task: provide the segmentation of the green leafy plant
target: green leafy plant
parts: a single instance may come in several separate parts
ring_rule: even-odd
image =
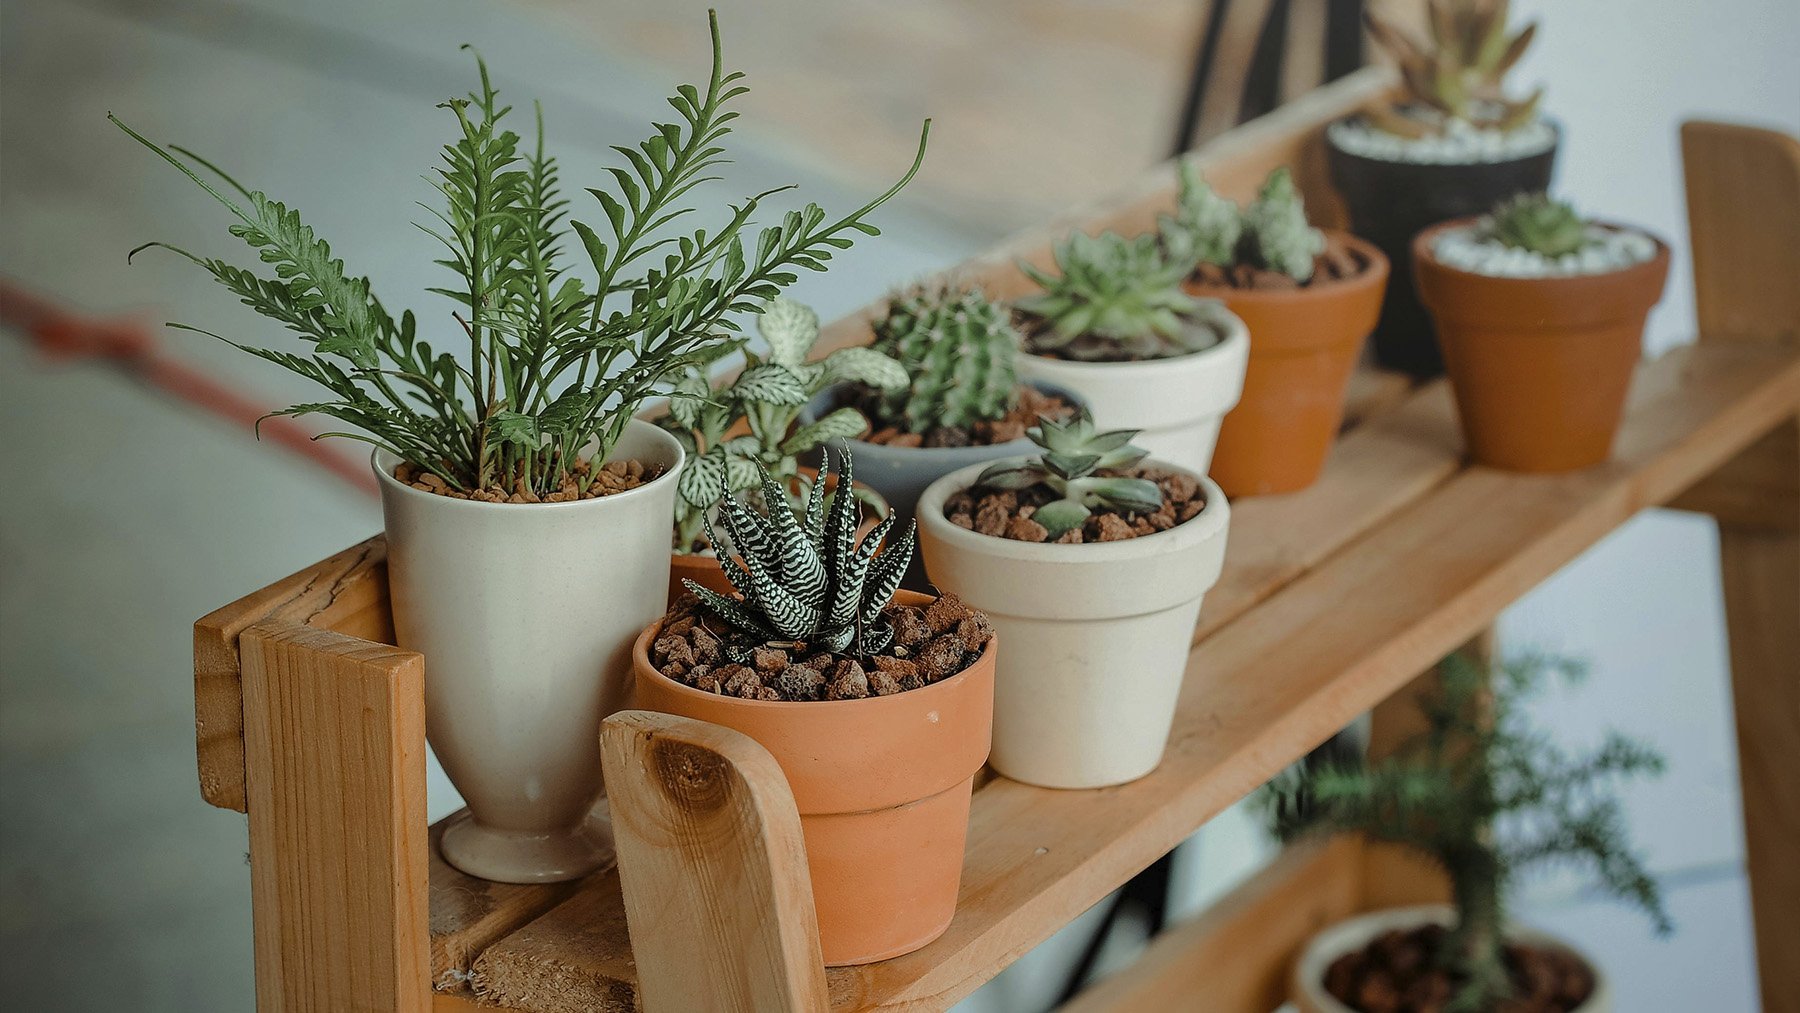
[[[813,486],[799,471],[797,458],[833,441],[855,437],[867,430],[867,422],[858,410],[845,406],[805,425],[798,424],[804,406],[830,384],[847,381],[861,383],[881,391],[902,389],[908,381],[903,366],[871,347],[851,347],[837,350],[816,363],[808,361],[820,331],[818,316],[809,306],[778,296],[759,312],[756,324],[770,351],[765,358],[745,350],[745,367],[734,379],[714,387],[701,367],[691,367],[676,385],[669,412],[658,423],[677,437],[689,455],[689,462],[678,482],[674,545],[678,551],[688,551],[701,535],[703,517],[719,500],[720,488],[732,495],[757,488],[766,474],[788,493],[781,499],[794,511],[803,510]],[[748,431],[735,436],[726,435],[741,427]]]
[[[112,122],[188,176],[236,216],[229,231],[255,249],[273,277],[156,242],[196,263],[249,306],[313,344],[310,356],[225,340],[321,384],[332,399],[290,407],[276,414],[332,416],[360,431],[333,434],[370,442],[465,492],[495,487],[551,493],[570,479],[585,455],[597,476],[635,411],[687,370],[704,369],[736,346],[720,337],[738,328],[730,315],[756,307],[796,280],[799,269],[823,270],[834,253],[852,245],[855,234],[878,235],[868,216],[910,181],[923,157],[925,133],[913,165],[894,187],[835,221],[813,203],[750,236],[753,214],[774,189],[733,204],[724,226],[676,234],[668,227],[691,210],[683,200],[720,166],[742,74],[724,72],[717,23],[712,17],[712,72],[704,90],[685,84],[668,100],[679,116],[633,147],[615,146],[625,165],[608,167],[612,187],[587,189],[605,216],[604,232],[569,216],[556,160],[545,152],[541,111],[533,147],[524,151],[479,57],[480,84],[471,95],[442,103],[458,125],[432,180],[442,200],[424,229],[443,243],[455,285],[432,290],[455,302],[453,331],[467,343],[464,357],[422,340],[412,311],[395,317],[291,208],[243,185],[184,148],[158,145],[114,118]],[[586,282],[572,270],[566,251],[573,237],[593,271]]]
[[[1294,769],[1271,783],[1264,796],[1277,834],[1285,840],[1312,833],[1355,833],[1404,846],[1436,862],[1450,879],[1457,918],[1434,960],[1460,984],[1449,1010],[1492,1010],[1512,989],[1503,955],[1506,901],[1518,874],[1533,866],[1580,864],[1591,869],[1601,889],[1643,909],[1663,933],[1670,927],[1658,887],[1629,846],[1619,805],[1604,789],[1619,779],[1662,771],[1662,758],[1644,746],[1614,734],[1593,752],[1572,756],[1526,724],[1518,706],[1549,671],[1578,676],[1581,667],[1570,660],[1533,656],[1490,666],[1460,653],[1443,662],[1439,687],[1419,700],[1427,728],[1388,758],[1363,766],[1331,764],[1309,771]]]
[[[1241,211],[1234,202],[1217,194],[1204,180],[1195,159],[1184,159],[1179,169],[1180,183],[1177,214],[1163,217],[1160,226],[1165,246],[1182,254],[1191,253],[1198,262],[1228,268],[1244,262],[1260,269],[1281,272],[1303,283],[1313,278],[1316,258],[1326,247],[1324,234],[1307,223],[1303,200],[1287,167],[1278,167],[1267,177],[1256,200]]]
[[[1551,258],[1557,258],[1580,251],[1590,243],[1586,223],[1570,204],[1552,199],[1543,193],[1519,194],[1499,204],[1490,215],[1489,233],[1492,238],[1509,247],[1527,250]]]
[[[729,537],[724,541],[707,525],[709,541],[729,549],[718,556],[738,598],[717,594],[690,580],[684,583],[712,613],[741,635],[762,642],[789,642],[863,658],[879,653],[892,644],[895,632],[883,614],[909,564],[914,548],[915,528],[912,524],[894,545],[882,546],[895,521],[891,514],[857,543],[858,509],[852,497],[836,496],[827,506],[824,491],[831,464],[828,452],[821,466],[821,480],[813,485],[801,514],[779,508],[757,512],[721,484],[720,514]],[[782,495],[770,476],[761,475],[764,503],[781,503]],[[852,457],[845,451],[837,479],[841,488],[853,482]]]
[[[1181,286],[1197,262],[1189,249],[1171,248],[1155,232],[1128,239],[1110,231],[1094,237],[1077,231],[1056,246],[1053,256],[1059,273],[1052,274],[1023,261],[1019,266],[1044,291],[1016,300],[1014,307],[1040,324],[1028,332],[1026,350],[1081,361],[1113,361],[1174,357],[1203,350],[1217,343],[1219,336],[1208,318],[1219,310],[1215,303],[1188,295]]]
[[[1145,458],[1148,452],[1129,443],[1139,430],[1097,431],[1090,417],[1084,413],[1063,423],[1044,418],[1026,434],[1044,452],[1036,458],[1011,459],[995,463],[980,473],[972,487],[977,490],[1020,490],[1043,484],[1060,497],[1037,508],[1030,518],[1044,527],[1050,542],[1085,523],[1095,506],[1127,513],[1146,513],[1156,511],[1163,503],[1162,489],[1154,482],[1143,478],[1098,475],[1099,471],[1129,468]]]
[[[1397,64],[1405,88],[1397,98],[1369,108],[1366,113],[1374,124],[1401,137],[1424,137],[1444,133],[1450,121],[1461,121],[1483,129],[1511,130],[1530,122],[1536,115],[1542,98],[1541,88],[1520,102],[1505,98],[1504,78],[1526,51],[1536,32],[1535,22],[1515,32],[1508,31],[1509,0],[1428,0],[1430,38],[1424,42],[1371,10],[1365,10],[1365,22],[1371,37]]]
[[[880,393],[876,399],[878,423],[898,426],[911,433],[924,433],[935,427],[963,427],[1004,417],[1012,406],[1018,382],[1014,362],[1019,337],[1004,307],[986,298],[979,289],[919,288],[892,296],[885,315],[875,323],[873,348],[899,361],[910,378],[907,385]]]

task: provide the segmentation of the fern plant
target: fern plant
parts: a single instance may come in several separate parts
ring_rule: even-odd
[[[1022,260],[1018,267],[1044,290],[1014,302],[1015,309],[1035,319],[1037,326],[1028,332],[1026,350],[1081,361],[1117,361],[1174,357],[1200,351],[1217,343],[1218,335],[1206,319],[1218,304],[1188,295],[1181,286],[1198,262],[1190,249],[1168,246],[1155,232],[1129,239],[1110,231],[1094,237],[1077,231],[1055,247],[1053,256],[1059,273],[1052,274]]]
[[[759,643],[782,642],[864,658],[883,652],[894,642],[895,631],[882,614],[912,559],[916,527],[911,524],[895,545],[882,546],[895,521],[891,513],[857,543],[858,509],[852,497],[836,496],[827,505],[824,491],[831,464],[828,452],[800,516],[781,507],[758,513],[721,486],[720,514],[730,539],[722,541],[705,520],[709,540],[730,550],[718,553],[721,565],[739,597],[722,596],[688,579],[685,584],[711,612],[745,638]],[[764,503],[782,503],[782,494],[766,473],[760,476]],[[850,453],[844,452],[838,479],[840,488],[852,485],[853,469]]]
[[[1619,805],[1604,789],[1620,779],[1661,772],[1663,760],[1647,747],[1614,734],[1593,752],[1573,756],[1524,723],[1518,705],[1550,671],[1577,676],[1581,667],[1569,660],[1534,656],[1490,666],[1461,653],[1443,662],[1438,689],[1419,700],[1427,728],[1387,758],[1365,766],[1329,765],[1311,771],[1291,770],[1270,784],[1264,796],[1277,836],[1348,832],[1403,845],[1434,861],[1449,875],[1457,921],[1433,959],[1460,984],[1449,1010],[1493,1010],[1512,990],[1503,954],[1506,901],[1518,874],[1536,865],[1582,865],[1590,869],[1603,890],[1646,911],[1660,933],[1671,927],[1657,885],[1629,846]]]
[[[456,303],[444,321],[453,338],[426,341],[411,310],[395,316],[377,299],[367,278],[354,276],[292,208],[239,183],[196,153],[151,141],[109,114],[121,129],[174,166],[232,213],[230,232],[254,248],[273,277],[161,243],[149,243],[191,259],[246,304],[312,343],[307,356],[222,339],[320,384],[331,398],[284,409],[278,415],[329,415],[358,431],[333,433],[374,444],[463,492],[494,487],[548,494],[563,487],[584,457],[597,477],[635,411],[689,370],[702,370],[735,348],[733,314],[753,309],[796,280],[799,269],[823,271],[834,253],[879,232],[867,217],[908,183],[922,161],[929,120],[912,166],[892,188],[837,220],[813,203],[752,234],[752,218],[774,189],[734,203],[723,227],[682,233],[669,227],[690,210],[685,198],[720,166],[742,74],[724,71],[717,19],[712,16],[712,72],[704,89],[682,84],[668,101],[679,115],[635,146],[614,146],[624,164],[608,167],[610,186],[586,188],[605,219],[598,228],[571,217],[556,160],[546,153],[541,110],[532,147],[524,150],[479,56],[477,90],[442,104],[458,125],[432,181],[442,200],[423,229],[443,243],[454,285],[431,289]],[[588,277],[576,273],[569,250],[577,243]]]

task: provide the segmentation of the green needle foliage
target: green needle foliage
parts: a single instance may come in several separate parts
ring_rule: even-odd
[[[1581,666],[1566,659],[1529,656],[1489,667],[1461,653],[1443,662],[1439,687],[1419,700],[1428,728],[1387,758],[1364,766],[1331,765],[1309,771],[1291,770],[1270,783],[1264,795],[1277,835],[1286,840],[1312,833],[1358,833],[1411,848],[1443,867],[1451,883],[1458,921],[1434,959],[1461,984],[1448,1009],[1475,1013],[1494,1009],[1512,990],[1503,954],[1506,902],[1517,876],[1533,866],[1560,865],[1587,868],[1602,890],[1647,912],[1660,934],[1671,928],[1658,886],[1631,849],[1619,805],[1606,789],[1621,779],[1662,772],[1663,759],[1647,747],[1613,733],[1594,751],[1572,755],[1526,724],[1517,707],[1550,672],[1577,678]]]
[[[608,167],[611,186],[586,188],[605,218],[599,228],[569,217],[556,161],[545,152],[541,110],[529,151],[504,123],[512,108],[501,103],[478,56],[479,88],[442,104],[458,125],[432,181],[442,200],[423,229],[443,243],[455,284],[431,290],[454,301],[452,338],[434,346],[421,339],[413,312],[394,316],[290,207],[240,184],[197,154],[151,141],[108,114],[116,125],[188,176],[236,216],[229,231],[255,249],[274,277],[154,242],[189,259],[251,307],[313,343],[312,355],[298,355],[222,339],[321,384],[332,397],[275,414],[332,416],[359,431],[331,433],[371,443],[467,492],[491,487],[553,495],[586,457],[596,477],[640,405],[739,347],[733,314],[757,308],[796,280],[798,269],[823,271],[834,253],[880,231],[866,218],[910,181],[923,158],[928,120],[913,165],[894,186],[848,215],[832,220],[816,203],[786,213],[779,223],[752,233],[752,216],[774,189],[733,204],[724,226],[681,233],[666,228],[691,210],[685,198],[725,161],[722,142],[737,114],[728,104],[746,91],[739,72],[724,72],[716,16],[711,17],[713,68],[704,89],[682,84],[668,101],[679,115],[635,146],[613,146],[625,165]],[[587,261],[585,281],[571,266],[572,238]]]

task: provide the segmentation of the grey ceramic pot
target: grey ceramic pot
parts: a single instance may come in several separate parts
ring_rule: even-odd
[[[1003,458],[1033,454],[1034,444],[1022,438],[1002,444],[954,448],[897,447],[858,440],[844,441],[854,459],[854,478],[878,491],[892,507],[897,517],[895,532],[903,531],[914,517],[917,500],[927,486],[941,476],[974,464],[983,464]],[[801,422],[809,422],[849,402],[849,384],[838,384],[820,393],[805,409]],[[915,590],[928,590],[921,557],[916,553],[903,586]],[[1032,384],[1033,388],[1085,409],[1085,403],[1070,391],[1052,385]],[[818,454],[815,450],[804,463],[818,465]]]

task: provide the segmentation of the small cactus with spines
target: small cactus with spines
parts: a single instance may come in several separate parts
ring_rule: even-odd
[[[888,649],[896,633],[884,615],[914,552],[915,526],[883,551],[883,543],[896,521],[891,513],[858,542],[856,536],[860,510],[853,496],[824,496],[831,464],[828,451],[800,515],[782,507],[785,496],[766,471],[761,478],[763,503],[774,505],[763,513],[752,509],[722,481],[718,513],[729,537],[722,542],[709,517],[703,521],[711,544],[724,548],[717,556],[739,598],[713,592],[688,579],[684,585],[701,600],[702,606],[740,634],[761,643],[786,642],[864,659]],[[838,475],[839,486],[849,488],[853,483],[851,455],[844,451]]]
[[[1098,431],[1086,413],[1064,422],[1044,418],[1026,434],[1043,451],[1039,457],[996,462],[981,473],[972,487],[978,490],[1021,490],[1043,484],[1060,497],[1037,508],[1031,518],[1046,529],[1046,539],[1052,541],[1084,524],[1096,506],[1124,513],[1151,513],[1163,506],[1162,489],[1154,482],[1143,478],[1099,475],[1099,471],[1129,468],[1145,458],[1148,452],[1129,443],[1139,430]]]
[[[979,289],[918,288],[891,297],[885,316],[874,325],[874,349],[901,363],[911,379],[907,386],[879,392],[876,408],[877,422],[921,434],[937,427],[963,427],[1004,417],[1011,408],[1018,382],[1014,363],[1019,336],[1003,307],[988,299]]]
[[[1431,35],[1425,42],[1369,9],[1363,17],[1371,38],[1397,65],[1404,86],[1400,95],[1364,111],[1373,125],[1398,136],[1415,138],[1442,135],[1454,120],[1482,129],[1513,130],[1535,119],[1542,97],[1541,88],[1519,102],[1505,98],[1504,78],[1524,54],[1535,35],[1535,22],[1513,33],[1508,28],[1509,0],[1426,0]]]
[[[1586,222],[1569,203],[1553,199],[1543,193],[1527,193],[1504,201],[1491,213],[1489,231],[1492,238],[1509,247],[1534,252],[1549,258],[1558,258],[1581,251],[1590,241]]]
[[[1015,309],[1036,320],[1025,345],[1030,352],[1079,361],[1121,361],[1170,358],[1202,351],[1219,343],[1225,310],[1216,301],[1193,297],[1183,290],[1183,283],[1197,262],[1190,249],[1172,248],[1155,232],[1129,239],[1110,231],[1094,237],[1077,231],[1056,246],[1053,255],[1059,273],[1052,274],[1024,261],[1018,266],[1044,290],[1016,301]]]

